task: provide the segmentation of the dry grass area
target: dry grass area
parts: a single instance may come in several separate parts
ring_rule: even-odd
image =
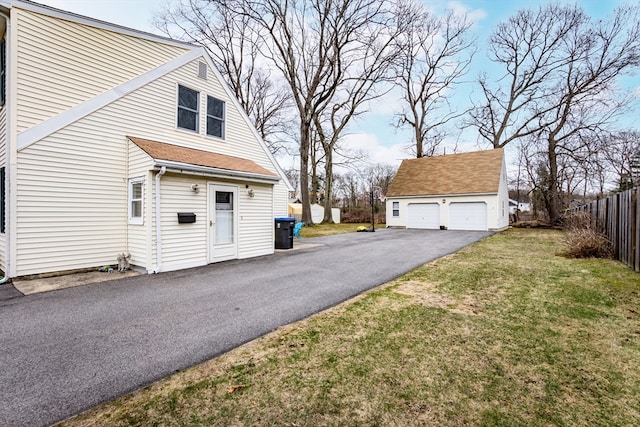
[[[319,224],[311,226],[304,226],[301,230],[301,237],[316,237],[347,233],[352,232],[356,232],[358,226],[364,226],[368,228],[371,227],[371,223],[340,223],[338,224]],[[385,228],[385,224],[375,224],[376,229],[381,228]]]
[[[293,426],[344,425],[473,425],[536,426],[559,425],[640,425],[640,275],[612,260],[570,259],[554,255],[561,250],[561,231],[514,229],[495,235],[455,254],[419,268],[382,287],[297,324],[291,325],[217,358],[65,422],[67,426],[122,425],[289,425]]]

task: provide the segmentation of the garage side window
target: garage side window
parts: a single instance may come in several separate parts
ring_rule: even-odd
[[[143,224],[143,201],[142,197],[143,191],[143,178],[133,178],[129,180],[129,224]]]
[[[393,210],[393,214],[392,212],[393,217],[399,217],[399,202],[393,202],[393,206],[392,204]]]

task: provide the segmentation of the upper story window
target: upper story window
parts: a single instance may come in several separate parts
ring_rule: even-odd
[[[199,92],[195,91],[184,86],[178,85],[178,100],[177,123],[177,128],[185,129],[197,132],[199,127]]]
[[[225,118],[225,105],[224,101],[218,99],[207,95],[207,135],[208,135],[220,138],[224,138],[225,124],[224,122]]]

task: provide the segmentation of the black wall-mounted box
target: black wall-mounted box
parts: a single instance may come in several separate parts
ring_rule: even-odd
[[[195,223],[196,221],[196,217],[195,213],[177,213],[178,219],[178,223]]]

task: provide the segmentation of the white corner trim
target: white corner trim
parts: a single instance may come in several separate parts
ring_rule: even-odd
[[[117,100],[151,82],[204,55],[204,48],[197,48],[178,57],[158,67],[101,94],[39,124],[20,133],[17,137],[17,150],[20,151],[38,141]]]

